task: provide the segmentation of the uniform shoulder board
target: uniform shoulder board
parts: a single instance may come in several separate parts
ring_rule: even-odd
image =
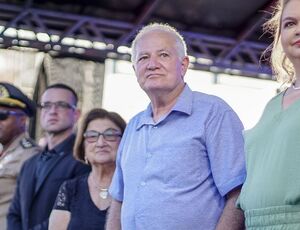
[[[27,138],[22,138],[20,142],[21,146],[26,149],[29,148],[33,147],[34,146],[35,146],[34,142],[31,140]]]

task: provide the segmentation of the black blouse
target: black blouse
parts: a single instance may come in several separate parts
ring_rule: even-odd
[[[97,206],[93,202],[90,195],[88,185],[87,178],[88,180],[88,174],[78,177],[74,179],[66,181],[61,185],[59,192],[57,196],[55,204],[53,209],[60,210],[66,210],[71,213],[71,217],[67,230],[104,230],[105,223],[107,210],[99,210]]]

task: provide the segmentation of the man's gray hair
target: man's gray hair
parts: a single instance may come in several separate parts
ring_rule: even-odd
[[[132,63],[134,63],[136,58],[136,45],[138,40],[145,34],[152,31],[159,31],[166,32],[172,34],[175,39],[176,43],[176,47],[179,57],[179,58],[183,58],[188,55],[187,54],[187,47],[183,37],[175,28],[167,24],[161,23],[152,23],[148,25],[143,27],[137,34],[132,43],[131,48],[132,56],[131,54],[131,59]]]

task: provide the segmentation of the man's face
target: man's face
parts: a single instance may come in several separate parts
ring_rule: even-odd
[[[19,109],[12,108],[1,106],[0,107],[0,112],[12,111],[16,113],[15,115],[12,114],[8,116],[5,120],[0,119],[0,143],[4,146],[8,144],[21,133],[24,132],[25,127],[26,123],[26,115]]]
[[[171,91],[175,89],[179,84],[184,84],[183,77],[185,75],[189,62],[187,57],[181,58],[179,56],[178,51],[176,48],[176,43],[175,39],[172,34],[165,32],[155,30],[157,31],[152,31],[145,34],[137,41],[136,48],[136,59],[134,62],[134,68],[137,78],[137,80],[142,89],[147,93],[154,93],[160,91]]]
[[[44,130],[45,131],[50,134],[59,134],[67,131],[71,131],[78,118],[79,114],[78,110],[71,107],[74,106],[75,108],[75,100],[73,94],[69,91],[65,89],[55,88],[51,88],[46,90],[42,96],[40,104],[47,105],[41,108],[41,125]],[[62,105],[68,105],[66,106],[60,106]]]

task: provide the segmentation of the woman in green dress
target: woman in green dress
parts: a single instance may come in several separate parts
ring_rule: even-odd
[[[274,35],[274,41],[272,45],[271,62],[275,74],[280,81],[289,85],[287,88],[269,101],[265,109],[261,118],[255,127],[250,130],[245,131],[245,142],[247,173],[247,177],[243,186],[237,205],[245,212],[245,224],[247,229],[254,230],[300,230],[300,0],[279,0],[273,16],[266,24]]]

